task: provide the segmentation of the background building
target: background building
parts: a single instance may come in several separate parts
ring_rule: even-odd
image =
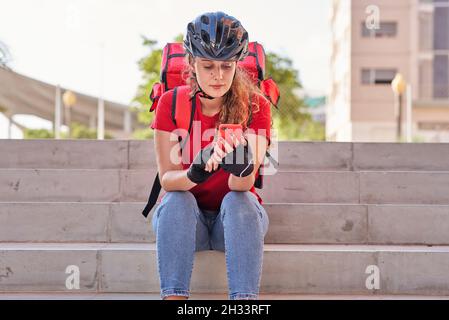
[[[396,122],[394,106],[395,98],[390,84],[397,72],[401,73],[412,88],[412,134],[414,141],[449,142],[449,0],[397,0],[393,1],[385,0],[334,0],[331,13],[332,49],[330,66],[331,70],[331,85],[326,118],[326,138],[330,141],[376,141],[381,142],[396,141]],[[378,27],[372,28],[366,23],[378,14]],[[403,122],[406,108],[403,104]],[[401,130],[405,135],[405,122]]]

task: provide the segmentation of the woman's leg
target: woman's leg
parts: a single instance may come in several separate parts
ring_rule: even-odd
[[[225,251],[228,277],[229,295],[229,299],[258,299],[259,290],[262,271],[264,237],[268,229],[269,222],[267,213],[263,207],[258,201],[254,194],[250,192],[243,192],[231,191],[224,197],[221,205],[220,212],[214,224],[211,239],[212,248],[215,250]]]
[[[190,281],[193,268],[194,258],[195,252],[205,248],[205,243],[209,243],[207,228],[201,223],[196,224],[199,220],[199,209],[195,198],[191,192],[187,191],[175,191],[167,193],[155,211],[152,218],[152,224],[153,230],[156,234],[157,255],[158,269],[159,273],[162,299],[172,299],[189,298],[189,293]]]

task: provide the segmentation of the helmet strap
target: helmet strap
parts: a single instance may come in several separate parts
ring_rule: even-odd
[[[199,85],[198,83],[198,89],[196,93],[200,95],[200,97],[203,97],[210,100],[214,100],[215,99],[219,97],[213,97],[209,95],[205,92],[202,89]]]

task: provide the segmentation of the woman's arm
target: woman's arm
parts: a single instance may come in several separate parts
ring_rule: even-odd
[[[188,169],[184,170],[183,169],[181,161],[181,153],[177,135],[173,133],[156,129],[154,132],[154,141],[158,171],[161,184],[161,187],[166,191],[186,191],[196,186],[187,176]]]
[[[228,185],[231,191],[249,191],[254,184],[255,180],[255,176],[254,173],[253,173],[248,176],[240,178],[231,174],[228,179]]]
[[[235,191],[249,191],[254,184],[255,180],[255,175],[258,169],[264,158],[268,146],[268,142],[266,137],[252,133],[248,133],[246,136],[248,143],[253,155],[254,163],[254,167],[253,172],[249,175],[245,177],[238,177],[232,174],[229,176],[228,183],[230,190]]]
[[[162,188],[166,191],[188,191],[198,184],[192,182],[187,176],[188,169],[184,170],[179,170],[167,171],[164,175],[161,184]]]

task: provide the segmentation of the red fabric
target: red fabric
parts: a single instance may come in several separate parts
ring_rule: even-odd
[[[280,93],[279,88],[272,78],[270,78],[262,81],[261,82],[261,89],[262,91],[275,107],[278,107],[278,105],[280,97]]]
[[[228,184],[229,173],[221,169],[203,183],[197,185],[189,190],[196,198],[198,205],[201,209],[219,211],[222,200],[226,194],[230,191]],[[177,128],[172,121],[171,117],[172,89],[161,96],[156,112],[155,117],[150,127],[156,129],[171,132]],[[253,112],[251,123],[249,127],[257,131],[255,132],[264,136],[270,141],[271,111],[269,101],[263,97],[259,97],[259,112]],[[218,113],[214,116],[210,117],[202,114],[201,109],[201,102],[197,95],[197,106],[194,117],[194,121],[201,121],[201,137],[204,131],[210,128],[215,128],[215,124],[218,119]],[[190,147],[189,163],[183,163],[183,169],[187,169],[194,158],[194,147]],[[254,186],[250,190],[257,198],[260,204],[263,204],[263,200],[256,192]],[[209,141],[201,141],[201,148],[205,147],[213,141],[213,135]],[[191,134],[189,144],[192,146],[194,134]],[[266,129],[259,133],[256,129]],[[259,175],[256,173],[255,179]]]
[[[254,42],[249,42],[248,49],[250,53],[243,61],[238,61],[238,65],[246,70],[255,83],[257,83],[263,79],[265,72],[265,53],[262,45],[258,43]],[[259,72],[258,67],[260,67],[261,75]],[[256,56],[251,55],[255,54]]]
[[[184,74],[187,66],[185,62],[185,57],[179,56],[173,56],[171,55],[178,55],[180,54],[185,55],[185,51],[182,43],[168,43],[163,50],[161,65],[162,74],[162,78],[166,77],[165,78],[166,84],[168,89],[171,89],[177,86],[185,84],[185,78],[188,74]]]

